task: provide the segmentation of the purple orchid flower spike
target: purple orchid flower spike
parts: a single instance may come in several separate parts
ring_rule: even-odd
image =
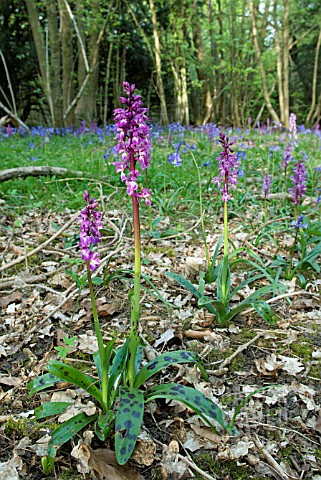
[[[89,263],[90,270],[94,271],[100,266],[99,254],[92,251],[91,247],[99,242],[101,237],[101,233],[100,231],[103,227],[101,220],[102,216],[101,212],[95,210],[98,204],[98,203],[94,198],[90,198],[88,191],[84,191],[83,197],[87,204],[85,208],[81,210],[80,223],[80,239],[79,246],[81,250],[81,256],[84,261]]]
[[[144,199],[147,205],[151,204],[150,200],[151,192],[137,183],[137,178],[141,176],[140,172],[135,168],[138,163],[144,171],[150,166],[150,151],[151,147],[150,138],[150,130],[146,123],[149,119],[146,115],[147,109],[142,107],[141,95],[134,95],[135,85],[127,82],[123,82],[123,89],[128,98],[120,97],[120,101],[127,108],[119,108],[114,110],[114,116],[116,124],[116,137],[118,141],[116,148],[118,154],[122,160],[113,163],[116,168],[116,172],[121,174],[121,181],[126,183],[127,191],[128,195],[135,197],[139,200]]]
[[[306,170],[303,159],[294,164],[293,174],[290,178],[293,182],[293,187],[288,190],[292,194],[294,203],[296,206],[299,202],[299,200],[306,192]]]
[[[269,198],[271,189],[272,175],[265,174],[264,176],[262,190],[262,195],[266,196],[265,197],[265,198]]]
[[[218,141],[224,149],[220,153],[220,155],[217,159],[219,163],[218,170],[219,168],[220,177],[218,176],[213,178],[213,183],[217,184],[219,189],[222,193],[222,201],[227,202],[231,197],[229,193],[229,187],[236,189],[236,185],[238,181],[238,167],[239,161],[236,154],[234,154],[234,150],[231,148],[234,142],[229,140],[229,137],[223,133],[220,133]]]

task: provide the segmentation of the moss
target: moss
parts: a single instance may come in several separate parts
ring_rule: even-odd
[[[318,459],[321,463],[321,449],[316,449],[315,451],[315,455],[316,459]]]
[[[154,468],[156,469],[152,469],[152,476],[153,480],[163,480],[164,477],[163,476],[161,472],[160,468]]]
[[[220,478],[224,477],[233,480],[253,480],[258,477],[253,477],[253,471],[250,467],[246,466],[239,466],[236,461],[228,461],[220,462],[214,459],[211,454],[207,453],[201,453],[193,456],[193,459],[197,466],[208,473],[216,475]],[[195,478],[202,480],[204,477],[197,472],[195,472]]]
[[[296,446],[292,445],[288,445],[280,450],[279,449],[279,454],[283,459],[284,461],[290,465],[292,463],[289,457],[292,456],[293,456],[296,458],[301,457],[300,451],[299,450]]]
[[[235,406],[235,399],[236,401],[235,395],[224,395],[224,397],[221,397],[220,401],[222,405],[226,405],[227,407],[231,407]]]
[[[154,253],[157,254],[162,253],[168,257],[171,258],[176,258],[177,255],[176,254],[175,250],[172,248],[164,247],[160,246],[154,247],[156,246],[149,245],[144,248],[144,252],[146,256],[150,253]]]
[[[321,364],[319,365],[312,365],[309,372],[309,377],[313,377],[319,379],[321,378]]]
[[[309,343],[309,342],[305,337],[301,336],[298,341],[291,344],[290,347],[291,351],[297,356],[305,361],[309,361],[311,359],[311,355],[313,350],[313,348]]]
[[[239,354],[232,362],[230,367],[232,372],[237,372],[243,369],[246,363],[246,359],[244,355],[243,354]]]
[[[32,420],[23,418],[18,418],[10,417],[4,425],[5,434],[11,437],[17,437],[21,438],[27,436],[33,438],[37,438],[37,440],[39,436],[39,432],[41,425]]]
[[[64,471],[58,474],[57,480],[72,480],[76,478],[83,478],[83,476],[77,472],[77,471],[72,468],[69,468]]]

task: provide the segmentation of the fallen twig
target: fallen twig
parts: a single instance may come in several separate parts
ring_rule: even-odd
[[[30,176],[37,177],[35,176],[54,175],[58,175],[58,176],[70,174],[74,175],[78,177],[84,177],[84,172],[76,171],[72,171],[65,168],[60,167],[44,166],[31,166],[27,167],[21,167],[9,169],[4,170],[0,171],[0,182],[4,182],[14,178],[20,177],[24,178]]]
[[[255,435],[254,442],[256,445],[261,451],[268,463],[283,480],[299,480],[299,478],[288,474],[284,471],[281,467],[274,459],[269,452],[265,449],[263,445],[257,436],[258,435]]]
[[[26,257],[28,258],[42,250],[42,249],[48,245],[55,239],[65,230],[79,217],[79,213],[73,215],[69,221],[58,231],[51,237],[43,243],[30,252],[18,258],[7,264],[2,265],[0,268],[0,272],[8,269],[15,265],[16,265],[24,261],[25,261]]]
[[[321,298],[320,294],[316,294],[312,292],[308,292],[304,290],[300,290],[300,291],[285,293],[267,300],[266,299],[266,303],[272,303],[281,299],[293,296],[304,295],[309,295],[319,299]],[[245,315],[251,313],[256,310],[252,307],[242,312],[242,315]]]
[[[203,470],[198,467],[194,462],[190,460],[178,453],[177,456],[177,458],[184,462],[194,470],[203,476],[203,478],[205,478],[209,480],[217,480],[217,477],[214,477],[210,475]]]
[[[225,367],[231,363],[236,356],[245,350],[252,344],[256,342],[259,338],[263,336],[265,332],[262,331],[257,334],[254,338],[250,340],[246,343],[238,347],[236,351],[222,362],[221,366],[220,364],[220,369],[216,370],[207,370],[207,373],[216,375],[220,374],[225,373],[227,369]]]

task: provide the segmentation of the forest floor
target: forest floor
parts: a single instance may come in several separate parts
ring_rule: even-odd
[[[69,265],[65,260],[66,252],[72,260],[78,258],[77,242],[78,226],[77,218],[70,211],[63,213],[46,212],[36,209],[19,217],[20,221],[13,226],[10,213],[0,204],[2,224],[5,228],[1,231],[0,302],[1,325],[0,340],[0,480],[76,479],[80,478],[117,479],[244,479],[321,480],[321,331],[320,280],[312,278],[303,291],[295,280],[288,283],[287,295],[276,295],[270,304],[279,319],[275,325],[268,325],[252,311],[245,312],[234,319],[228,328],[217,328],[214,316],[199,308],[194,298],[181,287],[163,274],[167,271],[178,272],[197,284],[198,271],[204,267],[205,255],[198,222],[184,224],[181,233],[165,238],[150,238],[144,232],[142,243],[143,273],[149,276],[164,301],[152,295],[153,289],[145,283],[141,305],[141,327],[146,359],[172,349],[189,349],[198,353],[209,373],[210,381],[206,383],[192,366],[176,366],[165,370],[154,381],[176,381],[196,388],[218,403],[230,420],[235,409],[245,397],[260,387],[272,386],[253,395],[242,408],[235,421],[240,436],[216,435],[191,410],[177,402],[154,401],[145,410],[142,432],[127,470],[111,467],[104,452],[114,447],[112,435],[105,444],[94,438],[89,429],[59,449],[53,474],[46,476],[41,471],[41,459],[48,441],[52,419],[35,420],[34,410],[42,402],[67,396],[77,399],[81,393],[65,385],[28,397],[27,383],[44,371],[49,360],[65,354],[69,363],[91,371],[93,366],[91,355],[97,347],[93,329],[92,313],[87,288],[80,292],[66,270],[72,269],[81,274],[82,264]],[[130,275],[124,276],[95,287],[99,315],[106,340],[118,333],[118,343],[122,343],[128,332],[130,316],[128,294],[131,283]],[[110,252],[109,272],[132,268],[133,258],[130,224],[121,210],[108,213],[109,236],[102,242],[102,257]],[[249,238],[231,221],[230,236],[236,247],[248,246]],[[212,255],[222,231],[221,223],[208,237],[208,246]],[[258,251],[263,259],[270,260],[275,253],[274,245],[264,244]],[[232,273],[232,282],[236,285],[244,279],[246,271],[239,269]],[[235,302],[242,300],[252,290],[248,288],[239,292]],[[157,228],[169,228],[166,216]],[[206,286],[208,296],[213,294],[215,284]],[[83,454],[90,451],[91,461]]]

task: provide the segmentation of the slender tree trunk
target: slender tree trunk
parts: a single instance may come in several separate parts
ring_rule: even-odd
[[[46,4],[49,36],[50,60],[49,68],[50,74],[50,81],[53,104],[53,112],[54,116],[53,121],[55,126],[59,128],[63,127],[64,124],[63,119],[63,107],[61,85],[61,60],[60,39],[58,21],[59,16],[58,13],[56,0],[47,0]]]
[[[310,109],[306,119],[306,123],[308,124],[312,121],[311,120],[315,107],[316,100],[317,94],[317,84],[318,70],[319,56],[321,44],[321,30],[320,30],[316,47],[314,63],[314,67],[312,85],[312,96]]]
[[[168,122],[168,117],[167,110],[165,93],[163,84],[162,73],[161,53],[160,46],[160,40],[158,30],[156,11],[155,7],[154,0],[149,0],[149,4],[151,13],[153,32],[154,43],[155,49],[155,56],[156,78],[156,82],[158,95],[160,100],[162,123],[167,124]]]
[[[225,121],[225,117],[226,115],[225,108],[225,91],[224,93],[225,87],[225,73],[223,65],[224,63],[224,50],[221,46],[220,51],[220,61],[222,66],[220,70],[220,78],[219,87],[223,93],[220,97],[220,102],[219,113],[221,121],[224,125]],[[223,15],[221,5],[221,0],[217,0],[218,8],[218,15],[217,17],[219,25],[219,35],[221,39],[223,45]]]
[[[212,109],[212,102],[211,94],[209,92],[209,97],[206,101],[206,110],[203,118],[209,117],[209,122],[218,117],[218,106],[216,102]],[[215,42],[215,37],[213,28],[211,28],[210,33],[211,57],[214,66],[218,64],[218,57],[217,50]],[[208,23],[209,25],[213,25],[214,21],[213,16],[213,9],[212,0],[206,0],[206,4]],[[213,93],[213,98],[217,97],[218,93],[218,85],[217,74],[214,67],[212,71]],[[212,110],[212,112],[209,116],[209,112]]]
[[[73,72],[74,70],[72,37],[71,33],[72,23],[63,1],[59,0],[61,27],[61,43],[62,65],[62,93],[63,111],[65,112],[74,97]],[[74,112],[70,111],[64,121],[64,125],[67,127],[71,126],[74,122]]]
[[[196,109],[197,115],[194,119],[196,124],[201,124],[203,115],[210,110],[212,101],[211,100],[211,95],[210,90],[211,82],[207,72],[204,65],[205,59],[203,42],[201,25],[199,20],[200,18],[200,13],[197,7],[197,2],[194,0],[194,8],[196,12],[195,20],[196,24],[194,29],[193,36],[194,45],[196,50],[197,65],[196,69],[201,88],[197,88],[195,93],[200,97],[197,103],[197,107]],[[200,95],[198,93],[200,89]]]
[[[107,124],[108,106],[108,93],[109,89],[110,73],[111,60],[113,49],[113,42],[111,42],[109,46],[107,59],[105,77],[104,98],[103,122],[104,126]]]
[[[283,80],[283,61],[281,44],[281,38],[280,31],[278,23],[277,6],[278,0],[274,0],[273,12],[274,22],[274,28],[275,34],[274,38],[276,54],[277,64],[278,93],[281,124],[285,124],[285,115],[284,117],[285,109],[284,99]]]
[[[40,73],[42,86],[45,95],[47,99],[48,105],[52,104],[50,89],[49,78],[47,66],[46,50],[46,46],[43,32],[39,18],[39,14],[37,9],[36,2],[32,0],[26,0],[26,4],[29,24],[30,24],[35,45]]]
[[[283,32],[283,57],[284,79],[284,115],[283,113],[284,119],[284,123],[285,127],[289,128],[289,114],[290,116],[289,109],[289,21],[290,9],[289,0],[284,0],[284,9]]]
[[[257,18],[253,0],[250,0],[250,7],[252,19],[252,32],[254,44],[258,61],[261,79],[263,92],[266,105],[270,115],[271,115],[273,121],[280,122],[280,120],[277,114],[272,105],[267,85],[266,75],[260,48],[258,39],[257,22]]]

